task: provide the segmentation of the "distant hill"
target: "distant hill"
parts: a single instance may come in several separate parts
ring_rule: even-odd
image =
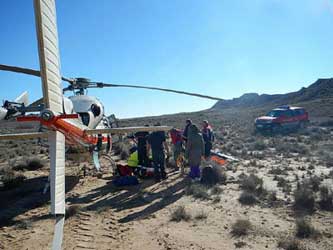
[[[329,78],[327,79],[318,79],[317,81],[306,88],[304,87],[298,91],[285,94],[276,94],[272,95],[264,94],[260,95],[256,93],[249,93],[245,94],[240,97],[229,100],[218,101],[212,108],[213,110],[217,110],[229,108],[254,108],[266,106],[273,106],[287,104],[295,104],[300,103],[317,101],[325,99],[333,99],[333,78]]]
[[[185,119],[191,118],[196,124],[201,124],[202,120],[208,120],[213,123],[215,128],[221,126],[227,121],[240,120],[243,127],[244,127],[245,123],[252,125],[254,118],[263,115],[276,106],[287,104],[305,107],[309,113],[311,121],[316,121],[318,122],[322,120],[333,119],[333,78],[328,79],[319,79],[308,87],[300,89],[299,91],[285,94],[276,94],[272,95],[264,94],[260,95],[256,93],[249,93],[245,94],[240,97],[229,100],[218,101],[212,108],[196,112],[172,114],[157,116],[126,119],[120,119],[120,126],[135,126],[147,124],[154,124],[157,122],[181,128],[184,124]]]

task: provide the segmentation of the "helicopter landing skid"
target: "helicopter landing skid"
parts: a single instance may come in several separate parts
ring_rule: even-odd
[[[95,150],[94,150],[92,154],[93,158],[94,165],[97,171],[99,172],[101,168],[100,166],[99,157],[99,152]]]

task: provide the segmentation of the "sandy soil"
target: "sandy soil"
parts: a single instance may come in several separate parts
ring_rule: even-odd
[[[274,138],[241,134],[231,127],[229,132],[225,126],[222,143],[216,141],[216,146],[237,156],[241,161],[223,167],[227,177],[226,183],[219,185],[220,191],[213,194],[211,189],[207,190],[208,198],[202,199],[187,194],[187,189],[191,184],[187,178],[170,168],[167,180],[157,184],[148,179],[141,180],[140,185],[120,189],[113,186],[111,176],[106,174],[99,178],[90,175],[83,178],[82,167],[93,168],[88,162],[77,163],[73,160],[67,162],[66,197],[67,206],[75,211],[72,216],[66,219],[63,249],[141,249],[150,250],[169,249],[278,249],[278,242],[289,237],[295,238],[295,221],[300,215],[293,210],[293,194],[298,182],[315,175],[321,177],[321,185],[333,186],[332,168],[328,163],[321,159],[321,155],[329,153],[332,146],[333,130],[313,133],[294,134]],[[49,199],[40,192],[47,178],[48,170],[47,166],[39,171],[27,171],[23,174],[28,177],[23,186],[11,191],[1,191],[0,218],[0,249],[50,249],[53,233],[54,220],[49,214]],[[333,212],[321,210],[316,205],[316,210],[311,214],[302,214],[313,225],[320,234],[318,238],[299,239],[302,249],[319,249],[326,250],[333,249]],[[242,191],[240,187],[241,175],[254,173],[263,179],[265,190],[277,192],[277,202],[262,200],[251,206],[241,205],[238,199]],[[236,237],[231,232],[236,219],[247,219],[253,225],[246,236]],[[191,217],[188,221],[171,222],[171,214],[181,205]],[[311,151],[295,153],[293,149],[278,149],[282,143],[307,148]],[[291,190],[287,192],[277,185],[277,177],[287,180]],[[8,159],[0,162],[0,167],[7,164]],[[273,169],[282,169],[282,173],[273,173]],[[313,141],[318,133],[322,136],[317,141]],[[47,160],[46,154],[37,155]],[[320,195],[316,194],[316,200]]]
[[[156,184],[151,180],[143,180],[140,185],[121,190],[113,187],[108,176],[101,179],[91,176],[80,179],[76,186],[67,193],[67,202],[69,206],[77,205],[81,207],[76,214],[66,220],[65,227],[64,249],[207,249],[236,249],[237,243],[243,242],[242,249],[276,249],[278,239],[290,235],[294,228],[294,215],[288,203],[276,207],[250,206],[241,206],[238,201],[239,191],[238,184],[232,181],[221,187],[220,201],[210,200],[199,200],[185,194],[185,189],[189,184],[186,178],[181,177],[178,172],[169,172],[169,180]],[[46,203],[40,207],[34,208],[16,216],[14,225],[0,228],[0,249],[50,249],[50,243],[52,239],[54,222],[48,214],[49,207]],[[305,244],[311,249],[333,249],[331,234],[333,230],[333,217],[323,212],[318,212],[310,218],[322,232],[326,232],[328,237],[322,237],[318,240],[305,240]],[[237,218],[249,219],[254,226],[249,235],[240,238],[230,235],[232,225]],[[170,214],[178,205],[184,205],[187,211],[192,215],[192,219],[188,221],[174,222],[170,221]],[[245,170],[251,171],[251,169],[238,166],[236,171],[230,168],[230,176],[235,176]],[[202,220],[193,218],[201,212],[208,216]]]

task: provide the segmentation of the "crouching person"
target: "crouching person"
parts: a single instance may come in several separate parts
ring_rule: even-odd
[[[198,128],[195,124],[191,124],[188,129],[188,138],[186,147],[186,151],[185,153],[188,159],[188,163],[190,167],[190,171],[189,176],[192,180],[200,181],[200,171],[201,159],[205,152],[204,143],[202,136]]]

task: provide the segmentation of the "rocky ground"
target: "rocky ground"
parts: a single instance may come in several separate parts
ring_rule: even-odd
[[[320,119],[313,121],[308,128],[295,132],[273,136],[254,134],[252,126],[253,114],[244,112],[243,119],[233,117],[231,113],[206,112],[128,121],[122,121],[123,125],[146,123],[152,123],[158,120],[165,124],[181,127],[185,118],[190,117],[197,123],[204,119],[209,119],[216,131],[215,148],[237,157],[240,161],[221,166],[206,161],[203,165],[212,165],[219,170],[220,179],[216,185],[208,187],[200,184],[193,184],[172,167],[168,169],[169,179],[157,184],[148,179],[141,180],[140,185],[126,188],[115,188],[112,184],[112,177],[108,172],[102,176],[95,176],[88,156],[84,154],[73,154],[68,156],[66,178],[68,217],[65,223],[64,249],[240,249],[333,249],[333,180],[333,127],[328,123],[321,123]],[[18,144],[9,142],[1,146],[0,174],[18,181],[2,187],[0,193],[0,249],[49,249],[53,233],[54,220],[49,214],[49,196],[41,194],[48,172],[48,162],[47,149],[32,141]]]

